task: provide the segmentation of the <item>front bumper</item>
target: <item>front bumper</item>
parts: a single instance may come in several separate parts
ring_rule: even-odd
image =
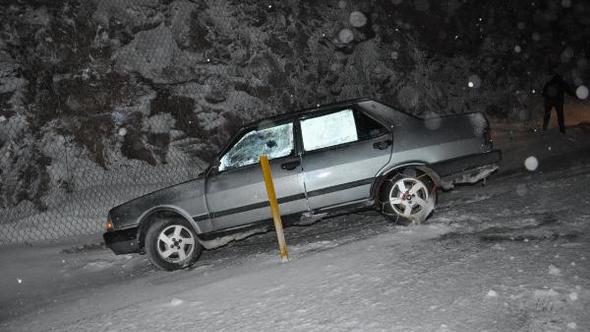
[[[120,230],[107,232],[103,234],[103,238],[107,247],[111,249],[117,255],[121,254],[138,253],[139,251],[139,244],[137,238],[137,228],[131,228],[133,229]]]

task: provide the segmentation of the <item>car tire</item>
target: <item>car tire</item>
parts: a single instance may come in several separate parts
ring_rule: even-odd
[[[202,247],[192,226],[185,219],[172,219],[166,220],[160,219],[150,225],[145,238],[145,250],[151,263],[159,269],[171,271],[188,267],[195,263],[199,257],[202,251]]]
[[[382,186],[379,200],[381,213],[396,223],[402,225],[419,224],[425,221],[433,212],[436,204],[437,196],[437,189],[434,181],[424,172],[414,169],[406,169],[385,180]]]

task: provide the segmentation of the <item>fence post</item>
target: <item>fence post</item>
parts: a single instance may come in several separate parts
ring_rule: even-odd
[[[263,175],[267,193],[269,202],[270,204],[273,221],[279,245],[281,262],[288,262],[288,252],[286,242],[284,236],[282,223],[279,208],[273,183],[271,170],[268,158],[265,154],[260,157],[260,163]]]

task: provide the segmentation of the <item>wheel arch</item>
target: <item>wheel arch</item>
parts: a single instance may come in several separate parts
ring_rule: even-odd
[[[200,243],[201,241],[198,236],[201,232],[200,228],[190,215],[185,211],[176,207],[164,205],[154,207],[144,212],[138,219],[138,231],[137,238],[140,249],[144,247],[145,240],[145,236],[151,224],[160,218],[176,218],[185,220],[190,224],[197,235],[197,239]]]

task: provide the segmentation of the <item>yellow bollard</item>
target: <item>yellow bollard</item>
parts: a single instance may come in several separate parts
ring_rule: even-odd
[[[273,183],[271,169],[268,158],[265,154],[260,157],[260,163],[264,179],[272,214],[274,225],[277,235],[279,245],[281,262],[288,262],[288,252],[286,242],[284,236],[282,223],[279,208]]]

